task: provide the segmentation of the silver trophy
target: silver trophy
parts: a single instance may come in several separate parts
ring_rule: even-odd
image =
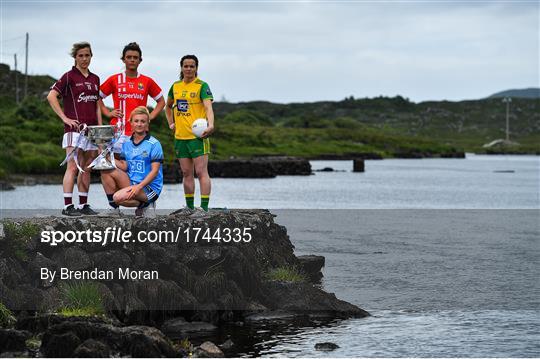
[[[104,147],[101,153],[93,161],[88,167],[94,170],[111,170],[116,168],[114,157],[113,148],[114,143],[117,139],[115,132],[115,126],[107,125],[102,125],[98,126],[87,126],[87,139],[93,144],[97,146],[101,145]],[[108,160],[107,155],[110,155]]]

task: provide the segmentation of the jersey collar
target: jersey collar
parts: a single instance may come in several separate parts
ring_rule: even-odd
[[[82,74],[82,73],[76,66],[72,66],[72,71],[76,71],[77,72],[82,76],[86,78],[88,78],[92,73],[89,69],[88,71],[88,76],[84,76],[84,74]]]
[[[129,77],[126,72],[127,71],[124,71],[124,75],[126,79],[137,79],[142,75],[138,72],[137,71],[137,76],[135,77]]]
[[[134,135],[131,136],[131,142],[135,145],[133,146],[138,146],[143,142],[150,139],[150,135],[148,132],[147,134],[139,143],[135,143],[134,139]]]
[[[180,81],[186,85],[189,85],[194,83],[199,79],[198,76],[196,76],[193,81],[189,82],[191,83],[186,83],[183,78],[182,80]]]

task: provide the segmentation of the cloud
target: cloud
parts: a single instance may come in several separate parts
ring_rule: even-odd
[[[466,3],[430,2],[328,2],[296,3],[288,2],[264,3],[238,2],[74,3],[22,3],[3,3],[2,37],[7,39],[30,32],[31,40],[29,68],[34,73],[46,73],[58,77],[71,66],[72,60],[67,54],[73,42],[85,40],[92,42],[94,53],[91,69],[105,79],[108,75],[123,70],[119,58],[123,45],[136,40],[144,50],[141,72],[154,77],[165,91],[178,77],[178,58],[187,53],[197,54],[201,60],[200,77],[209,82],[217,99],[224,95],[232,101],[267,100],[281,102],[336,100],[352,95],[357,97],[400,94],[413,100],[479,98],[510,87],[538,86],[538,25],[538,3],[515,3],[485,2]],[[3,54],[20,50],[20,43],[6,42],[2,50],[2,62],[11,63],[11,58]]]

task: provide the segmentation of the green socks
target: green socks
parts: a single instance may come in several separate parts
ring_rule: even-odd
[[[207,195],[201,195],[201,208],[206,212],[208,212],[209,198],[211,196]]]
[[[194,209],[194,194],[185,194],[185,199],[187,207],[191,209]]]
[[[204,211],[208,212],[209,199],[210,195],[201,195],[201,207]],[[187,207],[191,209],[194,209],[194,194],[185,194],[185,199]]]

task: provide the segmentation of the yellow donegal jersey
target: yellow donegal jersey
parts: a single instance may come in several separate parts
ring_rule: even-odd
[[[192,139],[196,138],[191,129],[192,123],[197,119],[202,118],[206,118],[206,111],[203,102],[204,99],[213,99],[213,97],[208,84],[198,78],[187,84],[181,80],[174,82],[169,91],[168,97],[174,101],[172,107],[176,130],[175,131],[175,138],[183,140]]]

